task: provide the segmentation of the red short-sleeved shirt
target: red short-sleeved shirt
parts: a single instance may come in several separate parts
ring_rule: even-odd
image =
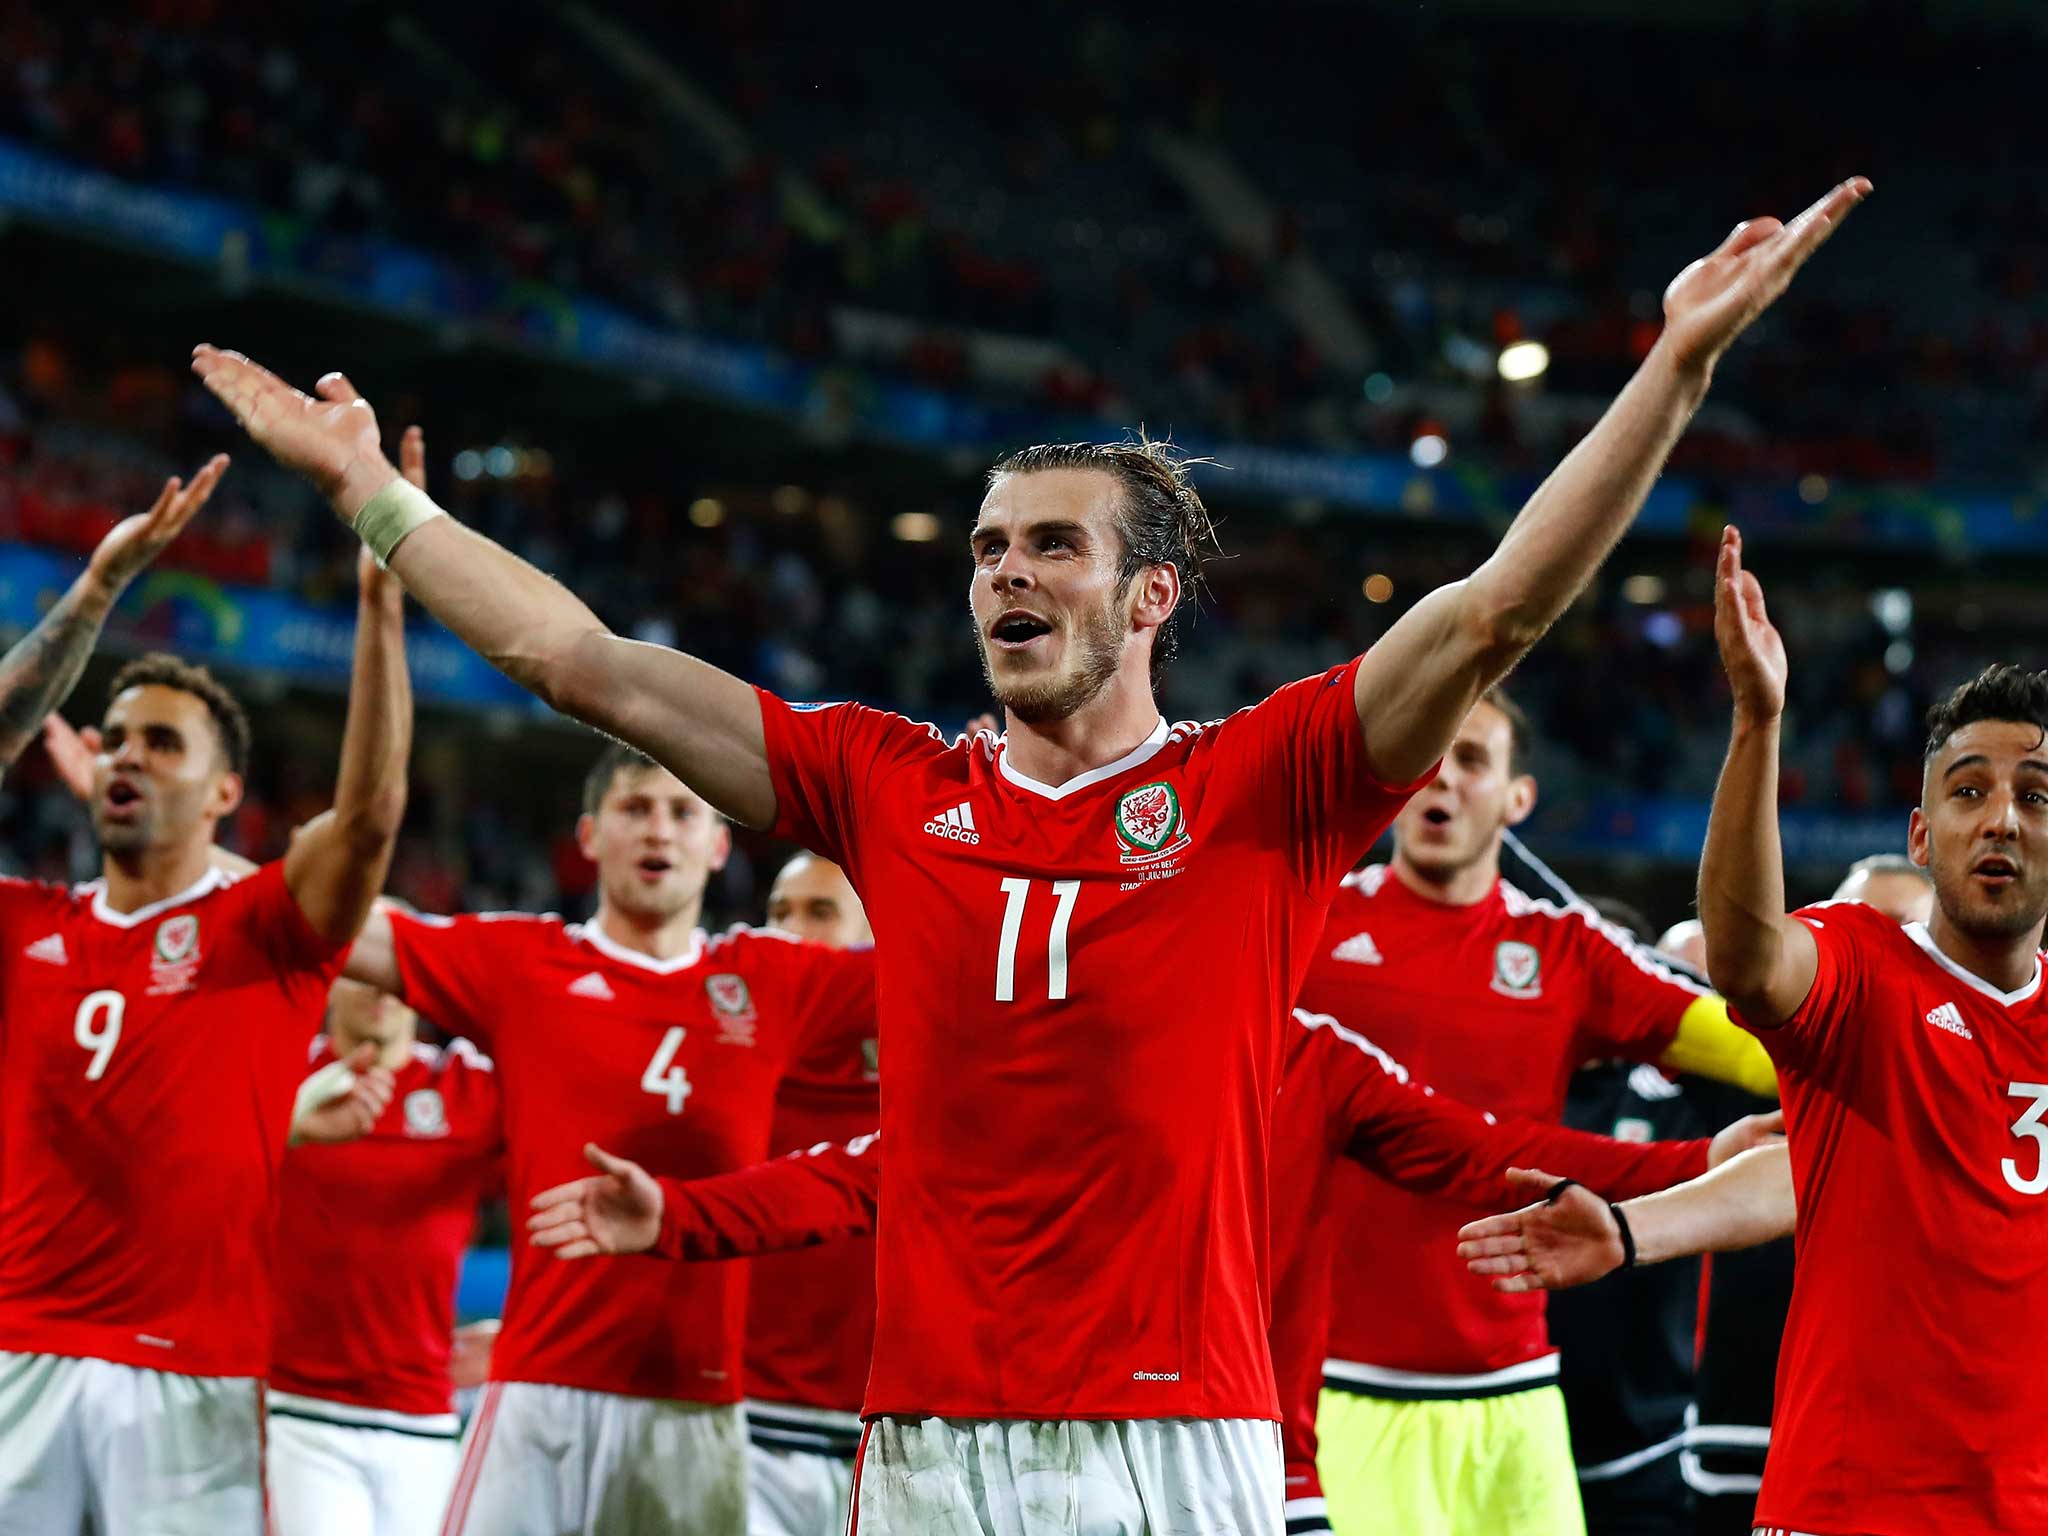
[[[2048,1304],[2048,1012],[2039,967],[2020,990],[2005,995],[1940,953],[1922,925],[1899,926],[1867,905],[1828,902],[1794,914],[1812,929],[1820,966],[1807,999],[1783,1027],[1755,1031],[1778,1062],[1798,1201],[1794,1290],[1779,1361],[1772,1441],[1755,1519],[1759,1525],[1860,1536],[1989,1536],[2048,1529],[2048,1374],[2038,1340]]]
[[[1375,865],[1344,881],[1299,999],[1304,1008],[1367,1022],[1372,1039],[1440,1092],[1500,1114],[1557,1122],[1570,1076],[1589,1058],[1613,1056],[1652,1061],[1666,1049],[1702,989],[1584,907],[1537,900],[1501,880],[1482,902],[1459,907],[1430,901],[1408,888],[1389,866]],[[1460,1397],[1525,1388],[1556,1377],[1541,1292],[1505,1296],[1468,1272],[1456,1253],[1456,1231],[1498,1204],[1412,1191],[1348,1167],[1333,1179],[1333,1223],[1357,1240],[1337,1244],[1328,1348],[1332,1381],[1348,1390],[1395,1397]]]
[[[272,1320],[271,1221],[294,1097],[331,983],[347,950],[311,930],[274,862],[239,880],[214,870],[180,895],[124,915],[111,909],[98,882],[75,888],[0,880],[0,1015],[6,1019],[6,1067],[0,1092],[0,1349],[95,1358],[189,1375],[262,1377],[268,1370]]]
[[[765,1159],[776,1087],[798,1050],[845,1032],[864,1039],[873,1033],[872,951],[836,951],[770,931],[736,928],[663,963],[612,942],[595,926],[521,914],[432,919],[393,914],[394,943],[407,1000],[440,1026],[478,1041],[496,1064],[503,1104],[508,1199],[516,1213],[540,1190],[588,1173],[582,1147],[592,1141],[659,1174],[696,1178]],[[524,1242],[514,1243],[505,1317],[491,1360],[493,1377],[648,1397],[728,1403],[740,1399],[746,1274],[739,1265],[668,1265],[631,1257],[565,1263]]]
[[[1011,768],[1004,744],[988,734],[949,745],[931,728],[855,705],[794,706],[760,695],[781,833],[842,863],[862,896],[877,936],[885,1139],[876,1350],[865,1411],[978,1417],[1279,1417],[1268,1346],[1268,1125],[1280,1070],[1281,1029],[1338,883],[1410,792],[1372,779],[1353,698],[1355,662],[1297,683],[1215,725],[1160,725],[1125,757],[1061,785],[1040,784]]]
[[[348,1144],[295,1146],[285,1155],[276,1238],[277,1320],[270,1379],[273,1392],[321,1399],[325,1417],[348,1420],[350,1407],[372,1410],[359,1420],[374,1424],[381,1413],[434,1417],[454,1413],[449,1371],[456,1290],[463,1255],[475,1226],[476,1207],[500,1178],[502,1135],[498,1082],[492,1063],[464,1039],[441,1048],[418,1045],[397,1074],[393,1101],[367,1135]],[[308,1071],[335,1060],[325,1037],[315,1042]]]

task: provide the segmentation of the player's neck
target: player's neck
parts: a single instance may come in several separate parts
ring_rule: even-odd
[[[1160,713],[1143,672],[1127,677],[1120,675],[1079,709],[1058,720],[1027,723],[1006,711],[1006,757],[1011,770],[1044,784],[1056,786],[1122,758],[1143,743],[1160,722]]]
[[[2033,977],[2042,936],[2039,926],[2016,938],[1980,937],[1966,933],[1952,924],[1938,904],[1928,922],[1928,933],[1936,948],[1954,963],[2002,992],[2013,992],[2026,985]]]
[[[373,1036],[355,1034],[337,1019],[329,1025],[330,1045],[337,1058],[345,1058],[365,1043],[377,1045],[379,1050],[377,1065],[395,1073],[409,1063],[417,1037],[415,1025],[407,1023],[389,1041],[379,1041]]]
[[[1432,903],[1456,907],[1469,907],[1484,901],[1492,894],[1499,880],[1498,856],[1485,857],[1450,871],[1424,871],[1397,848],[1392,861],[1395,877],[1411,892]]]
[[[701,900],[692,902],[670,919],[660,920],[640,918],[624,912],[601,899],[594,923],[607,939],[623,948],[644,954],[658,961],[668,961],[687,951],[694,941],[702,910]]]
[[[107,906],[116,912],[128,913],[175,896],[197,883],[206,874],[210,861],[210,839],[188,845],[104,853],[102,869]]]

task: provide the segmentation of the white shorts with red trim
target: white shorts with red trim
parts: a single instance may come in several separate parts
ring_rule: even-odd
[[[255,1378],[192,1377],[86,1358],[0,1352],[0,1536],[49,1536],[87,1531],[133,1536],[265,1536],[262,1386]]]
[[[1093,1536],[1097,1533],[1144,1532],[1149,1536],[1281,1536],[1284,1473],[1278,1423],[1264,1420],[918,1420],[884,1417],[871,1421],[855,1474],[856,1536]]]
[[[457,1429],[454,1415],[420,1416],[363,1409],[326,1400],[273,1392],[270,1397],[268,1472],[275,1536],[435,1536],[442,1526],[458,1463]]]
[[[537,1383],[493,1382],[486,1386],[464,1436],[461,1461],[442,1536],[729,1536],[746,1529],[745,1416],[739,1405],[640,1398]]]

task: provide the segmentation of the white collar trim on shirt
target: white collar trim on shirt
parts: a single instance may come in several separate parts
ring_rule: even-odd
[[[2039,990],[2042,980],[2042,963],[2037,953],[2033,974],[2027,983],[2012,992],[2002,992],[1992,984],[1961,966],[1941,951],[1932,939],[1924,923],[1915,922],[1904,926],[1905,934],[1939,966],[1975,990],[2008,1007],[2029,999]]]
[[[205,873],[193,885],[174,895],[146,905],[132,912],[124,913],[112,909],[107,902],[105,883],[103,879],[90,882],[89,887],[93,892],[91,911],[95,919],[118,928],[132,928],[167,910],[190,902],[232,883],[222,870],[210,865]]]
[[[1011,766],[1007,751],[1007,736],[998,763],[1002,775],[1016,787],[1048,799],[1058,800],[1123,773],[1149,759],[1164,745],[1168,735],[1168,724],[1162,716],[1147,737],[1127,754],[1111,763],[1085,772],[1057,786],[1049,785],[1020,773]]]
[[[611,939],[593,922],[569,926],[568,930],[571,937],[588,943],[611,959],[659,974],[671,974],[696,964],[702,957],[706,941],[706,932],[701,927],[693,931],[690,944],[684,951],[667,960],[659,960],[642,952],[628,948]]]

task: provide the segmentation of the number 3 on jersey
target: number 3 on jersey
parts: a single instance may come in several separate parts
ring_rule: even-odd
[[[2009,1157],[2002,1160],[2002,1171],[2007,1184],[2020,1194],[2035,1195],[2048,1191],[2048,1127],[2042,1124],[2044,1114],[2048,1114],[2048,1085],[2031,1083],[2013,1082],[2008,1085],[2008,1096],[2014,1098],[2032,1098],[2032,1105],[2010,1126],[2013,1134],[2035,1141],[2035,1167],[2032,1174],[2023,1178],[2016,1159]]]
[[[1021,877],[1005,877],[1000,884],[1007,898],[999,943],[994,995],[998,1002],[1015,1001],[1015,959],[1032,880]],[[1048,936],[1048,999],[1065,1000],[1068,994],[1068,928],[1081,883],[1078,879],[1050,882],[1056,902]]]
[[[125,1009],[125,997],[119,991],[102,990],[92,992],[81,1001],[74,1020],[74,1039],[80,1047],[94,1053],[84,1073],[87,1081],[97,1081],[103,1076],[120,1037]]]
[[[644,1091],[666,1098],[668,1114],[674,1115],[682,1113],[692,1087],[683,1068],[673,1063],[687,1031],[680,1025],[668,1029],[645,1070],[640,1085]]]

